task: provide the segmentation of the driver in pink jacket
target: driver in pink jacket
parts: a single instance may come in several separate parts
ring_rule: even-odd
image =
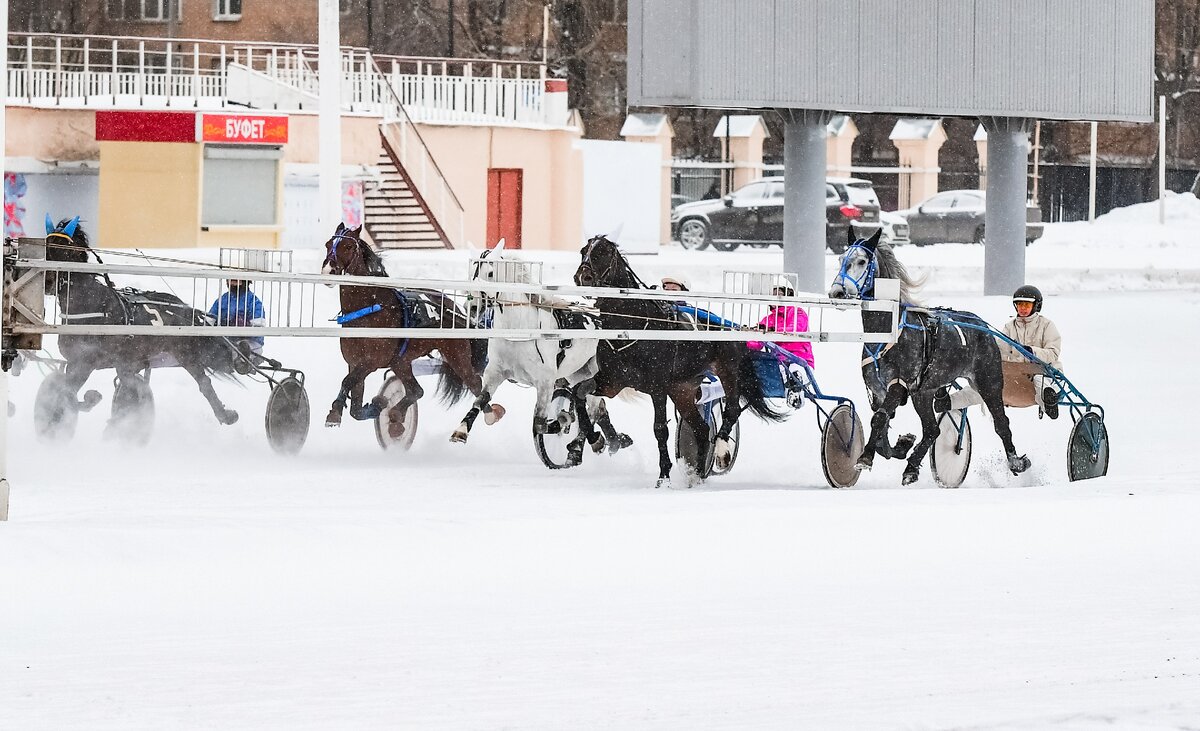
[[[769,312],[758,324],[758,328],[764,332],[789,333],[808,332],[808,315],[802,307],[788,305],[782,306],[772,305]],[[815,362],[811,342],[778,342],[778,346],[807,362],[810,367],[815,367]],[[772,296],[794,297],[794,291],[789,285],[779,285],[772,290]],[[747,347],[754,350],[763,350],[765,343],[758,341],[748,341]],[[778,359],[782,362],[789,362],[781,354]]]

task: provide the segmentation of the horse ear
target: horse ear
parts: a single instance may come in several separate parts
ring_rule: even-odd
[[[876,251],[876,250],[881,238],[882,229],[878,229],[875,233],[864,242],[864,246],[872,252]]]
[[[80,217],[77,215],[71,219],[71,220],[64,228],[64,233],[70,237],[73,237],[80,222]]]
[[[48,211],[45,215],[45,220],[46,234],[48,235],[54,232],[56,227]]]
[[[344,223],[339,222],[338,226],[335,230],[335,235],[338,235],[344,233],[346,229]]]
[[[359,226],[349,231],[350,234],[356,238],[360,237],[363,226],[360,224]]]
[[[606,239],[615,244],[618,240],[621,233],[622,233],[624,222],[621,222],[613,231],[605,236]]]
[[[506,244],[506,238],[502,237],[499,240],[493,250],[498,251],[504,251]]]

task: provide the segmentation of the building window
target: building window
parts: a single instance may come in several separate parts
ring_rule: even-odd
[[[206,145],[203,173],[203,188],[201,221],[203,225],[277,225],[277,198],[281,148],[272,146],[232,146]]]
[[[165,22],[179,19],[179,0],[107,0],[106,5],[107,17],[111,20],[117,20],[151,22]]]
[[[213,19],[219,21],[233,21],[240,20],[242,13],[242,0],[213,0]]]

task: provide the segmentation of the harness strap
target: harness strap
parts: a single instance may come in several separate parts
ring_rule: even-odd
[[[344,324],[361,318],[379,311],[383,309],[382,305],[377,303],[370,306],[348,313],[338,315],[335,319],[338,324]]]

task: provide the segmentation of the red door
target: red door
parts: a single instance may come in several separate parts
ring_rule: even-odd
[[[493,248],[501,238],[505,239],[507,249],[521,248],[522,173],[522,169],[488,169],[487,209],[487,248]]]

